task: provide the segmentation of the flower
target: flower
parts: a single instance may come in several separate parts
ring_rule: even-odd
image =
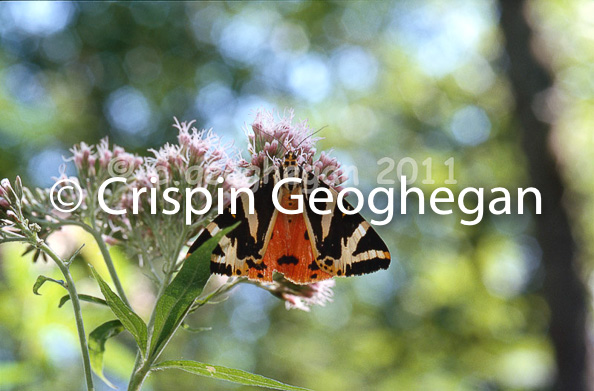
[[[241,160],[239,166],[248,169],[247,176],[260,175],[267,172],[270,167],[278,167],[282,164],[284,155],[289,152],[293,152],[297,158],[297,164],[302,166],[306,171],[315,173],[318,178],[337,190],[341,189],[340,185],[345,182],[348,178],[340,168],[341,164],[334,158],[330,158],[327,152],[322,152],[318,159],[313,159],[316,152],[315,144],[322,138],[313,137],[315,133],[309,126],[307,120],[293,124],[294,113],[291,109],[283,116],[275,119],[274,112],[259,109],[251,126],[246,131],[248,139],[248,150],[251,155],[251,161]]]
[[[19,176],[17,176],[13,186],[7,178],[5,178],[0,181],[0,219],[14,220],[17,214],[21,214],[21,205],[23,198],[23,188],[21,180]]]
[[[298,164],[310,163],[312,158],[316,151],[314,145],[320,139],[312,137],[313,133],[306,120],[293,124],[294,116],[293,110],[288,110],[287,114],[275,120],[274,111],[258,110],[251,126],[252,134],[249,133],[249,129],[246,129],[249,144],[248,151],[252,154],[251,165],[265,171],[270,163],[279,167],[282,162],[282,158],[287,152],[292,151],[296,153]]]
[[[34,222],[32,223],[23,215],[23,195],[29,192],[27,188],[23,188],[21,180],[18,175],[12,185],[7,178],[0,180],[0,243],[7,241],[18,241],[30,243],[28,249],[25,254],[35,248],[30,244],[33,239],[36,243],[41,239],[45,239],[48,230],[43,231],[40,225]],[[40,253],[39,248],[34,257],[34,261],[39,257]]]
[[[0,209],[5,210],[9,210],[7,209],[11,206],[10,205],[7,199],[3,197],[0,196]]]
[[[107,169],[114,155],[114,153],[110,150],[109,145],[108,138],[106,137],[101,139],[99,143],[96,148],[99,161],[99,167],[104,170]]]
[[[11,190],[10,183],[7,178],[0,180],[0,224],[2,220],[8,219],[8,213],[11,209],[11,204],[9,200],[9,193]]]
[[[122,188],[116,191],[112,189],[112,205],[127,210],[126,214],[115,216],[109,216],[111,231],[107,233],[109,240],[124,243],[131,253],[153,258],[171,259],[176,257],[182,245],[187,243],[190,238],[198,233],[210,219],[211,213],[196,215],[189,226],[180,221],[179,215],[186,215],[187,204],[185,198],[186,190],[198,187],[206,189],[212,197],[212,205],[218,205],[219,190],[221,187],[224,203],[230,202],[229,192],[232,187],[242,187],[245,181],[239,180],[240,176],[234,175],[238,163],[230,156],[229,145],[224,145],[221,139],[210,130],[197,130],[193,125],[195,121],[181,122],[175,117],[173,127],[178,130],[177,143],[168,143],[157,149],[148,150],[152,155],[139,162],[134,157],[118,147],[113,150],[114,159],[127,156],[128,164],[133,164],[135,168]],[[173,199],[180,206],[175,214],[162,213],[164,209],[171,210],[171,205],[164,203],[164,192],[170,188],[176,188],[177,192],[168,192],[167,199]],[[148,188],[150,195],[146,193],[139,197],[138,209],[133,208],[134,190]],[[191,199],[194,210],[202,210],[206,199],[196,196]],[[156,209],[152,205],[151,200],[156,200]],[[102,145],[102,150],[108,150]]]
[[[88,164],[88,160],[92,153],[92,149],[84,142],[82,142],[78,145],[76,145],[70,150],[73,154],[73,160],[76,167],[80,170],[87,164]]]
[[[285,305],[287,309],[298,309],[309,312],[311,307],[315,305],[324,306],[328,302],[332,302],[332,298],[334,293],[332,289],[335,285],[335,280],[324,280],[313,284],[305,285],[306,289],[302,290],[299,295],[288,293],[283,294],[282,298],[285,300]]]
[[[39,238],[45,239],[62,225],[77,222],[88,224],[108,243],[122,245],[129,254],[150,264],[151,270],[158,270],[152,264],[158,260],[169,264],[171,273],[182,261],[177,259],[184,245],[206,225],[222,195],[224,205],[229,204],[231,188],[250,188],[256,174],[269,167],[280,167],[287,152],[294,152],[299,166],[335,188],[347,179],[338,161],[323,151],[317,158],[315,145],[318,140],[306,121],[295,122],[293,111],[289,110],[278,119],[273,112],[259,110],[248,130],[248,150],[251,155],[250,162],[239,160],[239,153],[210,130],[197,130],[194,126],[195,121],[184,122],[174,118],[173,127],[177,129],[177,141],[149,151],[152,155],[144,158],[128,152],[122,147],[110,144],[106,137],[94,146],[82,142],[71,149],[72,155],[66,160],[74,163],[78,175],[70,180],[77,181],[83,193],[82,206],[77,211],[66,214],[57,212],[51,205],[48,188],[31,190],[22,187],[19,177],[12,186],[6,179],[0,182],[0,221],[6,228],[18,223],[15,216],[40,224]],[[252,281],[284,301],[287,308],[297,308],[307,311],[314,305],[323,305],[332,300],[334,281],[328,280],[305,285],[293,284],[279,274],[271,285]],[[185,198],[186,190],[202,186],[212,197],[213,211],[202,215],[195,215],[189,226],[180,221],[179,215],[186,215],[187,204]],[[97,204],[97,191],[103,182],[113,176],[125,177],[126,181],[112,182],[104,191],[104,202],[112,209],[124,209],[127,213],[114,215],[104,212]],[[196,210],[203,210],[205,199],[197,196],[192,198],[191,207]],[[173,214],[169,213],[172,205],[164,205],[165,198],[177,201],[179,210]],[[165,189],[174,187],[178,189],[164,198]],[[65,191],[66,201],[75,195]],[[56,180],[66,178],[64,169]],[[151,189],[135,195],[137,189]],[[134,204],[135,199],[140,201],[137,209]]]
[[[335,281],[331,279],[320,281],[305,285],[295,284],[284,278],[281,274],[275,275],[273,283],[250,282],[267,290],[275,296],[284,300],[286,309],[297,309],[309,312],[311,307],[315,305],[324,306],[327,302],[332,302],[332,298],[334,293],[332,289],[335,285]]]
[[[348,178],[340,168],[341,165],[336,158],[330,158],[327,152],[322,152],[318,159],[312,164],[312,170],[317,176],[319,180],[323,181],[337,190],[340,191],[342,187],[341,186]]]

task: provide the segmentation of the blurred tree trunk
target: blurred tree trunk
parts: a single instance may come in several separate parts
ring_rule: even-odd
[[[549,147],[550,125],[540,120],[533,110],[536,97],[552,86],[552,78],[544,67],[538,62],[531,49],[531,29],[525,15],[526,0],[500,0],[501,17],[500,25],[506,40],[506,48],[509,59],[508,73],[515,99],[515,112],[522,136],[522,145],[527,157],[532,185],[541,191],[543,206],[541,215],[536,216],[537,230],[537,238],[543,252],[542,259],[546,274],[543,289],[543,293],[551,310],[550,327],[549,331],[555,350],[557,365],[557,375],[555,390],[587,390],[586,337],[585,327],[586,315],[586,296],[577,265],[575,242],[571,232],[568,214],[563,205],[564,186],[554,157]]]

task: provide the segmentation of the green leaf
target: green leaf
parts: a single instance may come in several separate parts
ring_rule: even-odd
[[[182,322],[181,327],[186,330],[190,332],[197,333],[201,332],[208,331],[212,330],[212,327],[193,327],[184,322]]]
[[[103,372],[103,357],[105,350],[105,344],[108,339],[117,335],[122,332],[124,328],[120,320],[111,320],[99,326],[89,334],[89,338],[88,343],[91,366],[94,372],[111,388],[116,389],[116,388],[105,376]]]
[[[208,240],[189,256],[183,263],[182,267],[173,280],[167,287],[157,303],[155,310],[155,319],[153,337],[150,349],[151,355],[159,353],[180,324],[196,299],[201,293],[210,275],[210,264],[211,254],[221,238],[237,226],[237,224],[221,231],[212,238]]]
[[[109,286],[94,269],[92,265],[89,265],[92,272],[99,285],[108,305],[116,316],[121,322],[125,329],[129,331],[134,337],[143,356],[143,358],[146,351],[147,343],[147,327],[143,320],[114,293]]]
[[[79,300],[93,303],[100,304],[108,306],[107,302],[103,299],[96,297],[84,294],[79,294],[78,296]],[[61,308],[66,302],[70,300],[70,296],[69,295],[65,295],[60,299],[59,306],[57,307]]]
[[[70,257],[66,262],[67,265],[73,264],[72,263],[76,257],[82,250],[84,248],[85,244],[83,243]]]
[[[52,278],[41,275],[39,275],[33,287],[33,293],[36,295],[40,295],[40,293],[38,293],[38,291],[44,283],[48,281],[53,282],[60,285],[65,288],[66,288],[65,282],[61,280],[57,280]]]
[[[176,360],[174,361],[166,361],[155,365],[150,369],[153,371],[169,369],[179,369],[196,375],[224,380],[238,384],[262,387],[279,390],[296,391],[308,391],[308,389],[288,385],[275,380],[241,370],[206,364],[194,361],[182,360]]]

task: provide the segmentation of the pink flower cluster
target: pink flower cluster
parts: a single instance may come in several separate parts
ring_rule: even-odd
[[[313,132],[309,126],[307,120],[293,124],[294,114],[290,109],[287,114],[281,117],[276,120],[273,112],[264,110],[259,110],[256,114],[255,118],[251,126],[252,133],[248,132],[248,151],[252,154],[251,163],[252,167],[257,167],[263,170],[271,163],[278,166],[282,163],[282,158],[287,152],[292,151],[296,153],[299,164],[305,164],[310,162],[316,151],[314,143],[320,139],[312,137]]]
[[[84,184],[87,180],[100,180],[112,176],[129,176],[142,165],[143,161],[141,157],[126,152],[123,148],[115,145],[111,149],[107,138],[103,138],[98,145],[94,146],[82,142],[70,149],[72,155],[67,161],[73,161],[77,170],[79,181]]]
[[[289,152],[293,152],[297,157],[297,163],[307,171],[315,173],[319,179],[340,191],[340,185],[348,179],[340,167],[340,163],[334,158],[330,158],[327,153],[322,152],[318,159],[313,159],[316,152],[315,144],[322,138],[313,137],[315,133],[309,126],[307,120],[302,121],[294,124],[294,114],[292,110],[275,120],[274,112],[259,109],[251,126],[252,134],[247,128],[248,150],[252,156],[250,162],[242,160],[239,165],[249,170],[247,175],[251,176],[260,173],[266,173],[268,168],[282,165],[283,157]]]
[[[272,111],[259,110],[248,133],[248,150],[251,155],[250,161],[238,160],[226,144],[210,130],[197,130],[193,125],[195,121],[181,122],[176,119],[173,125],[178,131],[177,143],[167,144],[158,149],[149,150],[153,156],[144,158],[128,152],[120,146],[110,145],[106,137],[95,146],[82,142],[71,149],[72,155],[68,160],[73,162],[77,172],[77,176],[69,179],[78,183],[83,192],[82,208],[67,215],[55,212],[48,200],[49,189],[31,191],[23,188],[18,178],[13,187],[7,180],[2,180],[0,187],[0,221],[4,226],[4,233],[10,226],[18,204],[25,214],[40,222],[48,221],[54,224],[43,227],[40,237],[48,237],[53,231],[55,224],[69,220],[91,225],[108,244],[123,244],[129,254],[151,263],[151,269],[156,260],[171,260],[175,263],[182,248],[210,220],[211,214],[197,216],[190,226],[186,226],[177,215],[163,213],[164,191],[174,186],[179,192],[169,193],[169,197],[176,198],[181,208],[178,213],[182,214],[190,206],[182,200],[186,189],[205,187],[212,196],[213,206],[218,204],[219,188],[223,189],[224,203],[229,203],[230,188],[249,187],[255,176],[281,165],[286,154],[291,151],[296,155],[298,165],[336,189],[347,179],[336,159],[323,152],[317,158],[315,145],[318,140],[306,121],[294,122],[294,112],[290,111],[277,119]],[[295,308],[307,311],[314,305],[323,305],[331,300],[334,281],[328,280],[307,285],[296,285],[281,277],[271,284],[259,284],[284,301],[288,309]],[[126,209],[127,213],[115,215],[104,212],[98,205],[97,195],[99,187],[107,180],[114,177],[126,178],[125,182],[115,181],[107,187],[103,198],[109,208]],[[139,197],[138,213],[134,213],[134,189],[151,189]],[[203,200],[197,196],[191,200],[192,209],[203,209]],[[156,213],[150,213],[153,192],[157,201]],[[72,194],[64,192],[67,198]]]
[[[222,145],[222,140],[210,130],[198,130],[192,126],[195,121],[185,122],[179,122],[176,117],[174,126],[178,131],[178,144],[166,144],[158,150],[150,150],[155,157],[146,158],[145,170],[148,176],[155,174],[159,176],[159,183],[171,186],[177,186],[187,184],[200,187],[206,187],[216,184],[216,179],[220,177],[226,178],[235,171],[236,164],[234,160],[229,157],[227,152],[228,146]]]
[[[311,307],[315,305],[324,306],[328,302],[332,302],[332,298],[334,294],[332,289],[335,285],[335,280],[324,280],[307,285],[303,285],[301,290],[297,293],[290,293],[286,292],[281,294],[281,298],[285,300],[285,305],[287,309],[297,309],[309,312]]]
[[[297,309],[309,312],[311,307],[315,305],[324,306],[327,302],[332,302],[332,298],[334,294],[332,289],[335,285],[335,281],[330,279],[304,285],[300,284],[295,284],[285,278],[281,275],[275,275],[273,283],[254,283],[267,290],[275,296],[283,300],[287,309]]]
[[[154,155],[146,158],[131,175],[125,191],[121,192],[117,206],[131,211],[133,207],[133,189],[156,188],[157,210],[162,210],[163,194],[167,188],[178,188],[179,192],[169,193],[169,197],[177,200],[183,209],[178,212],[183,215],[185,208],[184,194],[186,189],[200,187],[205,188],[211,193],[214,206],[218,201],[218,189],[222,187],[224,202],[229,203],[229,192],[232,187],[243,186],[245,181],[237,181],[241,177],[234,175],[237,164],[229,155],[227,146],[222,144],[221,139],[209,130],[198,131],[193,125],[195,121],[181,122],[175,118],[174,128],[178,130],[177,143],[167,144],[158,149],[148,150]],[[144,232],[144,238],[167,238],[172,235],[178,235],[172,241],[187,240],[201,229],[209,215],[197,217],[195,222],[186,230],[178,217],[159,213],[155,215],[150,213],[149,197],[141,197],[138,215],[111,216],[112,226],[121,232],[117,236],[127,239],[139,237],[138,232]],[[191,199],[194,209],[202,209],[204,200],[197,196]],[[138,249],[148,243],[138,243]],[[135,235],[131,234],[133,230],[137,231]]]

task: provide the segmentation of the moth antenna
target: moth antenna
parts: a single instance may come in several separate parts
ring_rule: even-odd
[[[321,131],[327,127],[329,126],[327,124],[319,129],[312,133],[306,137],[294,147],[294,150],[297,150],[301,144],[302,144],[309,139],[313,137],[313,136]],[[289,150],[284,144],[284,140],[283,142],[278,144],[283,148],[285,155]],[[268,135],[269,136],[273,139],[275,139],[274,135],[267,132],[262,129],[260,129],[260,133],[261,132]],[[285,140],[290,143],[293,139],[289,140]]]
[[[284,152],[282,153],[285,154],[289,151],[288,150],[284,145],[284,142],[278,144],[283,148]]]
[[[264,133],[268,135],[274,140],[280,141],[274,137],[274,135],[267,132],[262,129],[260,129],[260,132]],[[282,143],[279,142],[279,145],[284,149],[284,153],[288,152],[288,149],[284,146],[284,142]]]
[[[329,126],[327,125],[325,125],[308,136],[303,139],[295,148],[296,151],[297,149],[302,143],[311,138],[316,134],[323,130],[325,128]]]
[[[301,141],[295,148],[296,149],[304,142],[309,139],[313,137],[313,136],[321,131],[325,128],[329,126],[327,125],[325,125],[308,136]]]

